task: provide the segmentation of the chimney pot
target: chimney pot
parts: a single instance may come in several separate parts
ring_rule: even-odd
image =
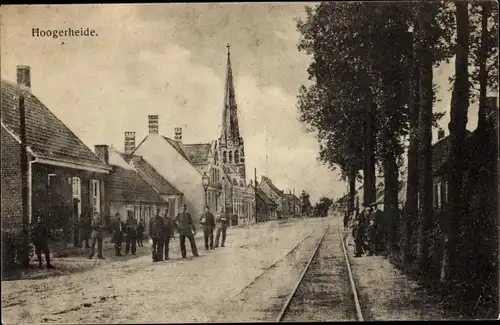
[[[108,164],[109,162],[109,149],[108,145],[95,145],[95,153],[99,159],[101,159],[104,163]]]
[[[22,87],[31,88],[30,73],[30,67],[25,65],[18,65],[16,66],[17,74],[17,84]]]
[[[174,130],[174,137],[175,141],[183,142],[182,141],[182,127],[175,127]]]
[[[148,115],[148,120],[149,134],[158,134],[158,119],[159,119],[158,115]]]
[[[444,138],[445,134],[445,130],[441,128],[438,130],[438,140],[442,140],[440,139]]]
[[[125,132],[125,140],[124,153],[127,154],[131,154],[135,149],[135,132]]]

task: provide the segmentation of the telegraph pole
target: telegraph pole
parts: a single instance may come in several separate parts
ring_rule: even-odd
[[[254,203],[255,222],[258,223],[258,219],[257,212],[258,214],[257,207],[257,175],[256,168],[254,168],[254,193],[255,205]]]

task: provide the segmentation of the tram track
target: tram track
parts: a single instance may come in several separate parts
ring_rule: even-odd
[[[310,257],[293,289],[280,309],[275,321],[279,322],[326,321],[360,321],[364,320],[356,286],[342,233],[331,226],[328,226],[318,241]]]

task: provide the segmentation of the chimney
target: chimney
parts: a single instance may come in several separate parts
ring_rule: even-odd
[[[174,137],[175,141],[177,141],[182,142],[182,128],[180,127],[175,127],[174,130]]]
[[[148,120],[149,134],[158,134],[158,115],[148,115]]]
[[[438,140],[440,140],[445,137],[445,130],[441,128],[439,128],[438,133]]]
[[[130,154],[134,151],[135,147],[135,132],[125,132],[125,138],[124,153],[126,154]]]
[[[95,145],[95,153],[98,157],[100,159],[107,164],[109,163],[109,150],[108,145]]]
[[[17,67],[16,65],[17,73],[17,84],[22,87],[31,88],[30,75],[30,67],[25,65],[18,65]]]

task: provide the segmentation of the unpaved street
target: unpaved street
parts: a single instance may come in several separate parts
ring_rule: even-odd
[[[75,263],[100,263],[95,267],[71,274],[35,280],[7,281],[2,282],[2,306],[3,322],[9,324],[49,323],[197,322],[234,320],[236,314],[238,320],[258,320],[250,311],[258,309],[254,304],[271,299],[280,290],[291,289],[301,270],[294,270],[293,266],[305,264],[314,245],[332,218],[297,220],[289,222],[271,222],[244,228],[228,229],[227,247],[205,252],[201,239],[196,241],[200,252],[200,258],[179,260],[174,250],[173,260],[152,264],[150,254],[123,261],[109,259],[102,261],[75,259]],[[244,299],[246,290],[259,281],[266,284],[268,293],[263,292],[258,299]],[[262,281],[272,269],[280,269],[281,276]],[[242,301],[241,308],[234,305],[235,300]],[[283,258],[296,262],[289,264],[282,262]],[[287,254],[296,246],[292,254]],[[178,249],[177,241],[173,246]]]

